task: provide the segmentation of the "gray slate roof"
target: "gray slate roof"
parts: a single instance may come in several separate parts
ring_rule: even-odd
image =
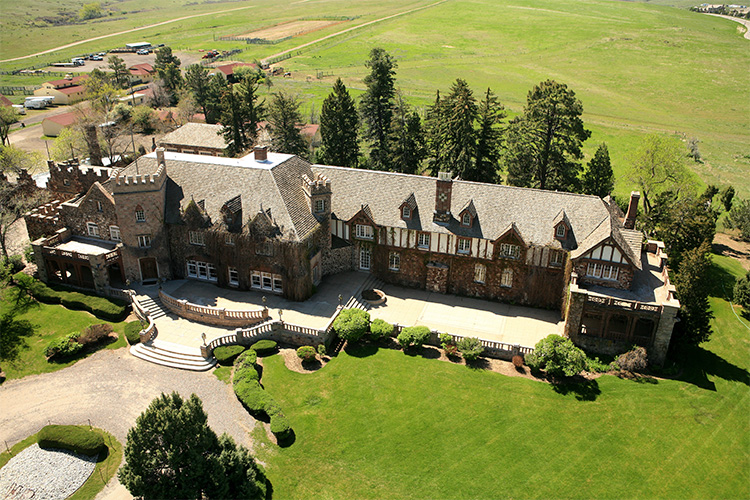
[[[437,179],[432,177],[318,165],[313,165],[312,170],[331,179],[332,199],[332,213],[337,219],[348,220],[360,210],[363,205],[367,205],[376,224],[381,225],[495,240],[514,225],[526,243],[570,250],[582,248],[596,228],[618,233],[618,244],[625,245],[624,251],[638,263],[640,259],[632,255],[640,255],[640,240],[637,253],[620,234],[619,222],[611,220],[608,207],[600,198],[593,196],[457,180],[453,181],[451,201],[452,219],[448,225],[435,224],[433,220]],[[572,229],[563,244],[554,237],[554,224],[560,221],[562,211]],[[413,193],[417,206],[410,221],[401,220],[400,205]],[[472,227],[461,226],[458,215],[472,201],[476,216]]]
[[[223,136],[219,135],[221,129],[221,125],[189,122],[168,134],[160,140],[160,144],[175,144],[185,146],[214,148],[222,150],[226,148],[226,142]]]

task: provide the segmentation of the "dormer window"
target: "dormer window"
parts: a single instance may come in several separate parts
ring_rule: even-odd
[[[402,208],[402,219],[406,220],[411,219],[411,209],[408,205],[404,205]]]
[[[565,224],[561,223],[556,227],[556,232],[555,234],[556,238],[562,239],[566,237],[566,234],[567,230]]]
[[[470,214],[468,212],[463,214],[462,218],[461,223],[463,226],[470,227],[472,222],[472,218]]]

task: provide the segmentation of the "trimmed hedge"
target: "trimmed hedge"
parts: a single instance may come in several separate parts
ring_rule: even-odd
[[[375,319],[370,326],[370,337],[374,340],[378,340],[382,338],[387,338],[391,336],[394,330],[394,326],[391,324],[381,319]]]
[[[219,346],[213,350],[213,355],[217,360],[219,364],[226,366],[232,365],[237,356],[238,356],[247,349],[243,346],[237,345],[228,345],[224,346]]]
[[[143,328],[140,321],[132,321],[127,323],[125,327],[125,335],[127,340],[130,345],[138,344],[140,341],[140,332]]]
[[[428,341],[431,333],[430,329],[424,326],[415,326],[404,328],[402,332],[397,336],[397,340],[404,350],[412,346],[421,347],[424,343]]]
[[[256,342],[249,347],[253,350],[261,356],[269,355],[275,352],[278,344],[274,341],[265,339]]]
[[[49,425],[42,428],[38,435],[38,443],[40,447],[45,448],[66,449],[81,454],[89,456],[96,455],[105,448],[104,440],[102,435],[92,430],[76,426],[66,425]]]
[[[340,339],[350,341],[357,341],[367,332],[370,321],[370,314],[360,309],[351,308],[342,310],[334,321],[333,328]]]
[[[68,309],[89,311],[99,318],[110,321],[120,321],[127,312],[129,305],[121,300],[104,298],[92,293],[74,291],[60,285],[49,285],[34,279],[28,288],[33,297],[41,302],[52,304],[61,304]],[[23,279],[19,275],[27,276],[24,273],[15,274],[14,279]]]
[[[314,347],[310,346],[300,346],[296,352],[298,357],[303,361],[310,361],[316,358],[317,351]]]

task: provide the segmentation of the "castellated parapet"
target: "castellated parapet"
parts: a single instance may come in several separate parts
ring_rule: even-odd
[[[160,190],[167,178],[165,165],[161,164],[155,172],[151,174],[133,175],[117,175],[112,185],[113,193],[117,194],[124,193],[130,193],[142,191]]]
[[[77,194],[86,193],[95,182],[105,183],[109,179],[112,174],[112,169],[107,167],[97,167],[86,165],[81,165],[77,158],[73,158],[64,162],[56,163],[52,160],[47,161],[50,174],[47,186],[48,190],[55,194],[59,198],[71,198]]]
[[[30,240],[33,241],[43,236],[52,234],[60,228],[60,209],[62,202],[61,200],[56,200],[38,207],[25,214],[24,216]]]
[[[325,176],[319,173],[314,175],[314,180],[312,180],[305,174],[302,175],[302,185],[305,192],[308,197],[318,195],[331,194],[331,181]]]

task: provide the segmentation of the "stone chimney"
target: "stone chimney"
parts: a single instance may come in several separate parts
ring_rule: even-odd
[[[165,163],[165,149],[161,147],[157,148],[156,147],[157,164],[160,165],[164,165]]]
[[[433,218],[434,222],[446,224],[450,222],[451,216],[450,208],[451,206],[452,180],[450,172],[439,172],[437,181],[436,182],[436,195],[435,208]]]
[[[95,124],[84,124],[85,139],[89,150],[90,162],[92,166],[102,166],[102,154],[98,139],[97,128]]]
[[[254,157],[255,161],[259,162],[263,161],[267,161],[267,152],[268,148],[264,146],[255,146],[254,149]]]
[[[632,191],[631,194],[628,208],[626,216],[623,224],[625,229],[634,229],[638,210],[638,205],[640,197],[640,193],[637,191]]]

